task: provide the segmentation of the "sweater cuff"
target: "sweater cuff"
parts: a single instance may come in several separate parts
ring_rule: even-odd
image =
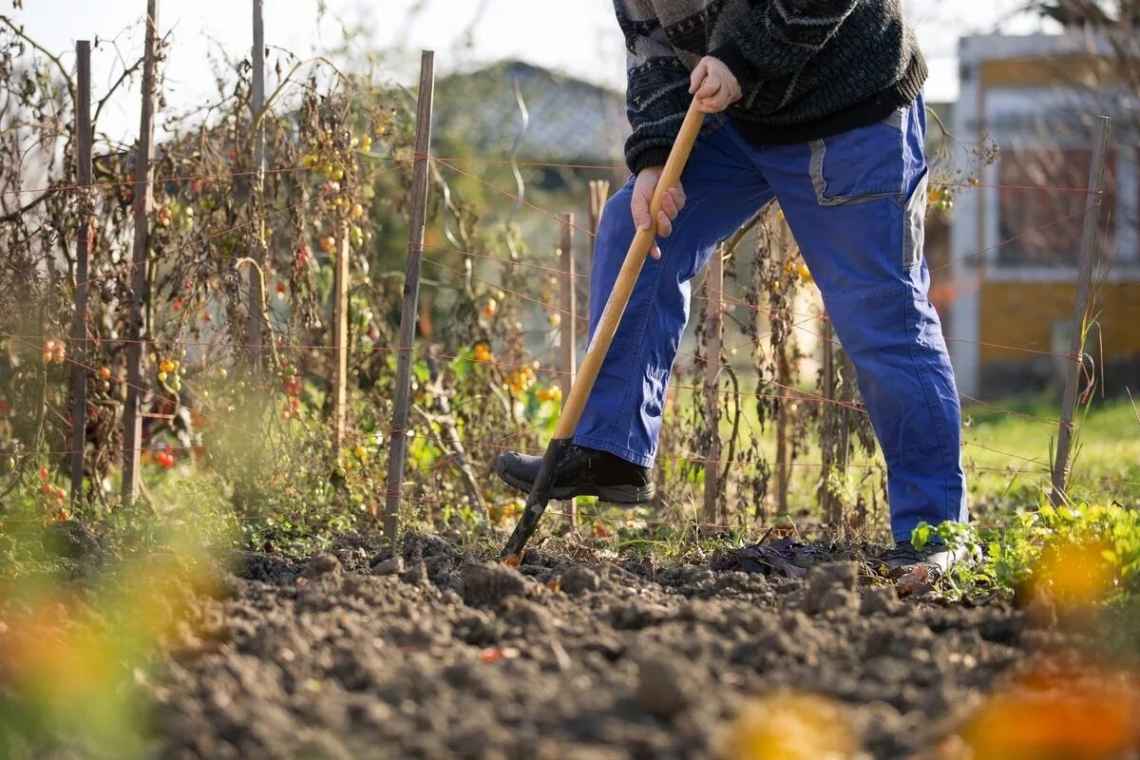
[[[748,85],[756,81],[757,77],[757,72],[755,68],[743,54],[734,41],[727,40],[719,48],[709,51],[708,55],[718,59],[726,65],[736,78],[742,90],[747,90]]]
[[[670,149],[666,147],[651,147],[638,152],[628,163],[630,171],[635,176],[640,173],[643,169],[657,167],[663,167],[668,159]]]

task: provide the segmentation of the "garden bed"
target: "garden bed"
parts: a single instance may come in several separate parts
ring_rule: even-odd
[[[784,737],[804,748],[849,747],[883,759],[952,751],[981,724],[973,716],[989,695],[1025,673],[1061,672],[1078,661],[1069,651],[1081,638],[1033,626],[1025,614],[1000,601],[948,604],[931,597],[905,598],[854,550],[779,544],[780,562],[755,562],[756,553],[713,558],[712,567],[748,567],[759,572],[710,569],[709,565],[658,568],[647,562],[609,559],[581,546],[528,552],[518,569],[482,560],[439,538],[413,537],[397,559],[356,541],[300,564],[261,554],[241,554],[218,599],[201,600],[178,652],[151,686],[163,755],[178,757],[710,757],[734,735],[762,741],[769,720],[785,721]]]

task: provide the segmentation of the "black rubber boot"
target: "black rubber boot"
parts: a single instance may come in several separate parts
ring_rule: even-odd
[[[571,445],[558,465],[550,497],[555,500],[566,500],[580,496],[594,496],[602,501],[623,505],[647,504],[654,498],[655,489],[650,477],[650,469],[633,464],[607,452]],[[529,494],[542,462],[542,457],[527,455],[516,452],[507,452],[497,457],[494,470],[503,481],[514,488]]]

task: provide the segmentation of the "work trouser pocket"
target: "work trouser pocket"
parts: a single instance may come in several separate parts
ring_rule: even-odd
[[[903,120],[907,109],[895,109],[888,118],[869,126],[857,128],[828,138],[812,141],[810,174],[817,201],[822,206],[837,206],[868,202],[888,198],[901,202],[905,194],[905,169]]]

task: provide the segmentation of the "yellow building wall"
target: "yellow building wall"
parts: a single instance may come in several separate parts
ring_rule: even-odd
[[[981,365],[996,361],[1025,361],[1033,356],[1012,347],[1044,351],[1051,351],[1052,323],[1072,318],[1076,291],[1074,285],[1063,283],[1029,283],[987,282],[982,285],[979,332]],[[1140,355],[1140,283],[1103,283],[1099,289],[1098,303],[1102,308],[1099,320],[1103,340],[1104,360],[1109,361]]]
[[[1087,55],[1056,55],[1047,57],[1037,56],[989,60],[981,64],[981,80],[984,87],[1028,87],[1071,86],[1094,87],[1120,83],[1125,80],[1117,64],[1112,58]]]
[[[1000,282],[982,282],[979,295],[978,353],[980,368],[992,363],[1028,362],[1040,357],[1017,348],[1052,352],[1052,331],[1054,322],[1072,319],[1076,292],[1074,283]],[[1098,87],[1122,83],[1125,79],[1114,58],[1085,54],[1066,54],[1046,57],[1034,56],[989,60],[981,63],[979,73],[982,93],[991,88],[1020,88],[1065,86]],[[1104,283],[1098,290],[1099,322],[1105,362],[1140,357],[1140,282]],[[1100,351],[1098,347],[1090,346],[1090,351]]]

